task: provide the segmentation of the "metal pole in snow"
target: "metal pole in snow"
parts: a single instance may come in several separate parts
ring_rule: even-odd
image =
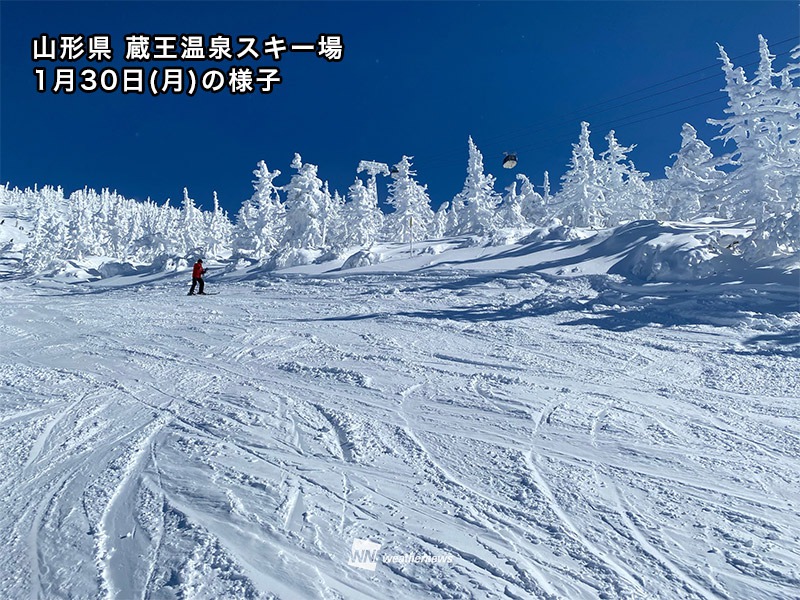
[[[413,258],[413,216],[409,216],[409,220],[408,222],[409,226],[410,248],[410,254]]]

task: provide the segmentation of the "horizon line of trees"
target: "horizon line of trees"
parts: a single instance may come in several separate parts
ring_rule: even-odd
[[[666,179],[646,181],[648,174],[638,171],[628,155],[636,145],[622,146],[612,129],[605,137],[606,149],[597,155],[590,142],[589,123],[583,122],[559,191],[552,194],[548,172],[543,173],[542,194],[524,173],[501,194],[495,188],[495,177],[485,172],[482,154],[469,136],[467,174],[462,191],[433,211],[426,186],[417,181],[411,157],[405,155],[394,167],[376,161],[360,161],[355,180],[343,196],[318,177],[318,167],[295,155],[291,165],[295,172],[287,184],[278,186],[274,181],[282,173],[259,162],[254,172],[253,195],[243,203],[233,220],[221,209],[215,191],[212,211],[199,210],[186,188],[180,208],[128,199],[112,191],[83,188],[65,197],[62,187],[24,189],[0,187],[0,203],[16,206],[31,216],[34,226],[22,260],[29,271],[45,271],[61,261],[97,256],[140,262],[157,262],[167,257],[232,259],[269,264],[277,268],[310,260],[321,255],[332,258],[355,248],[369,248],[374,242],[397,242],[455,236],[472,236],[476,243],[501,243],[509,239],[508,231],[522,231],[538,227],[607,228],[637,219],[690,220],[706,216],[754,221],[754,229],[742,248],[752,260],[800,251],[800,85],[800,45],[791,52],[792,61],[776,72],[766,39],[759,35],[759,64],[753,79],[748,79],[742,67],[734,67],[723,47],[719,46],[728,102],[725,118],[707,120],[721,129],[718,138],[734,147],[730,153],[715,157],[690,124],[683,124],[681,143],[673,164],[665,169]],[[384,214],[378,202],[378,176],[389,178],[387,204],[393,211]]]

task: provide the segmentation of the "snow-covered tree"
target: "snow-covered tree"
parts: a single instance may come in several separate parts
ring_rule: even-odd
[[[152,211],[148,219],[151,226],[145,228],[146,236],[141,245],[141,256],[143,260],[150,256],[184,256],[186,249],[179,245],[179,225],[181,217],[180,211],[170,205],[169,197],[162,206],[151,204]]]
[[[752,262],[772,259],[777,256],[785,255],[800,254],[800,201],[788,211],[774,215],[762,221],[747,238],[742,245],[742,252],[745,258]]]
[[[369,184],[365,186],[360,178],[356,177],[354,184],[348,190],[349,201],[343,206],[344,240],[344,245],[352,245],[367,246],[377,240],[383,225],[383,214],[377,204],[377,195],[370,189]]]
[[[328,182],[324,181],[319,204],[319,211],[321,227],[321,247],[335,247],[342,241],[341,237],[343,234],[344,226],[340,221],[343,202],[341,197],[336,190],[333,195],[330,192]]]
[[[286,210],[286,230],[283,243],[288,247],[295,248],[318,249],[324,246],[323,206],[326,200],[322,182],[317,176],[318,169],[316,165],[303,163],[300,154],[296,153],[291,165],[297,172],[283,189],[287,196],[285,204]]]
[[[233,235],[233,255],[261,261],[267,258],[277,250],[285,235],[285,211],[280,199],[279,190],[273,181],[282,173],[278,170],[270,171],[262,159],[253,172],[256,178],[253,182],[254,192],[250,199],[245,201],[237,214]]]
[[[31,199],[30,204],[33,220],[33,230],[23,252],[23,264],[27,270],[34,272],[44,270],[55,264],[64,257],[64,251],[67,245],[67,237],[68,233],[64,218],[65,202],[62,187],[54,188],[50,186],[46,186],[39,190],[37,186],[29,195]]]
[[[233,227],[226,213],[221,209],[216,190],[213,193],[213,210],[209,213],[205,213],[206,233],[204,244],[206,251],[206,256],[216,258],[223,258],[230,254],[231,250]]]
[[[577,227],[586,227],[601,228],[606,226],[609,211],[606,204],[605,188],[603,187],[602,172],[590,143],[590,131],[588,122],[582,122],[579,142],[573,146],[569,169],[562,178],[562,189],[554,199],[554,215],[566,225]]]
[[[49,213],[41,216],[36,222],[36,226],[30,239],[23,253],[23,263],[29,269],[33,271],[45,270],[58,263],[59,259],[63,259],[67,240],[67,231],[65,223],[61,217],[53,213]]]
[[[601,185],[604,191],[605,199],[606,226],[614,226],[627,221],[653,217],[652,194],[650,189],[644,181],[648,173],[639,172],[626,155],[636,146],[622,146],[616,138],[614,130],[611,130],[606,136],[608,147],[600,156],[599,172]]]
[[[789,65],[779,74],[775,73],[772,65],[774,57],[769,51],[766,39],[759,35],[759,66],[753,80],[749,82],[742,67],[735,67],[723,47],[719,46],[726,83],[724,90],[728,96],[727,118],[721,119],[709,119],[709,123],[721,126],[721,135],[717,137],[725,143],[733,142],[736,148],[732,155],[731,164],[737,167],[729,174],[724,201],[720,208],[721,216],[739,218],[755,218],[758,223],[775,214],[784,213],[797,195],[800,178],[800,92],[793,84],[797,69],[797,65]],[[781,82],[780,88],[774,84],[779,77]]]
[[[550,203],[551,199],[551,187],[550,183],[549,172],[545,170],[543,178],[543,202],[546,206]]]
[[[180,212],[169,206],[168,202],[160,206],[148,199],[142,204],[137,203],[139,216],[139,233],[134,235],[130,243],[128,250],[129,257],[133,260],[144,262],[149,262],[158,257],[173,256],[184,253],[178,251],[176,239],[176,225],[180,216]]]
[[[450,221],[450,202],[443,202],[435,213],[433,222],[431,228],[431,238],[440,238],[446,235],[448,228],[448,224]]]
[[[531,226],[541,226],[546,222],[547,218],[545,200],[535,189],[527,176],[523,174],[517,174],[516,178],[519,183],[519,202],[521,206],[521,213],[527,223]],[[549,194],[549,186],[547,190]],[[547,172],[544,176],[547,177]]]
[[[667,180],[663,200],[669,204],[660,208],[668,211],[669,218],[676,220],[689,220],[699,215],[709,215],[717,212],[721,199],[721,190],[726,174],[716,168],[719,161],[714,158],[709,147],[697,137],[697,131],[689,124],[684,122],[681,134],[682,141],[680,150],[675,155],[673,166],[664,168]]]
[[[503,197],[497,212],[496,222],[502,227],[515,228],[522,228],[527,227],[527,222],[523,214],[523,209],[522,198],[517,192],[517,182],[515,181],[506,188],[506,193]]]
[[[69,256],[79,259],[89,256],[101,254],[99,230],[95,215],[96,206],[87,188],[73,192],[70,196],[68,201],[69,209],[69,215],[67,219],[67,238],[65,252]]]
[[[494,189],[495,179],[491,174],[485,174],[482,155],[470,135],[468,142],[469,155],[467,169],[467,176],[462,190],[453,200],[450,208],[452,215],[449,225],[451,229],[450,234],[461,234],[490,235],[497,227],[496,211],[501,201],[501,197]]]
[[[203,243],[206,237],[205,224],[202,213],[196,206],[194,200],[189,196],[188,189],[184,187],[181,209],[180,234],[180,242],[184,253],[192,252],[202,256],[205,250]]]
[[[389,187],[389,196],[387,203],[395,209],[385,217],[385,234],[390,241],[406,241],[424,239],[430,235],[434,219],[434,215],[427,192],[427,186],[420,185],[414,178],[416,172],[411,169],[411,157],[403,156],[402,160],[394,166],[398,172],[394,174],[394,180]]]

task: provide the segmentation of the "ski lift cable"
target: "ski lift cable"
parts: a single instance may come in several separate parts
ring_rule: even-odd
[[[593,108],[609,102],[625,98],[632,95],[655,88],[704,71],[714,68],[719,68],[719,62],[716,63],[663,81],[655,84],[653,84],[608,100],[603,101],[580,110],[585,110],[588,108]],[[770,48],[772,49],[792,41],[800,40],[800,36],[793,36],[779,42],[770,44]],[[760,52],[756,50],[745,53],[730,58],[733,61]],[[791,52],[791,50],[781,53],[781,55]]]
[[[548,140],[544,140],[542,144],[538,144],[537,147],[548,150],[553,148],[562,147],[564,143],[570,140],[567,138],[563,137],[561,138]],[[681,108],[675,109],[656,115],[627,123],[629,125],[631,125],[642,122],[663,117],[692,107],[682,107]],[[700,106],[714,101],[713,99],[691,105],[693,106]]]
[[[627,115],[599,123],[592,123],[592,129],[602,128],[607,125],[611,125],[615,127],[625,126],[629,119],[648,114],[673,106],[711,95],[721,94],[720,90],[716,89],[707,92]],[[539,138],[534,142],[524,143],[523,145],[515,144],[517,151],[513,153],[518,155],[518,151],[533,148],[549,140],[556,139],[575,140],[575,133],[572,129],[581,119],[564,120],[550,129],[550,137]],[[429,161],[425,161],[427,167],[438,167],[462,162],[463,158],[449,154],[442,155]],[[493,148],[498,144],[481,144],[486,156],[486,148]],[[713,98],[709,102],[718,100],[718,98]],[[565,131],[568,125],[571,131]]]
[[[717,101],[717,97],[712,99],[682,107],[641,119],[629,121],[633,118],[698,98],[723,91],[718,89],[665,104],[657,107],[604,122],[593,124],[593,128],[600,128],[610,125],[617,127],[622,127],[665,116],[678,112]],[[520,148],[524,149],[543,146],[552,147],[558,142],[574,140],[574,133],[564,134],[564,135],[538,140],[534,143],[526,144]],[[452,158],[448,160],[440,160],[443,158],[452,156],[450,153],[436,155],[432,161],[425,161],[427,168],[448,164],[454,164],[462,161],[462,158]],[[689,84],[683,84],[674,88],[650,95],[624,104],[626,105],[660,95],[663,93],[691,85],[691,81]],[[771,45],[771,48],[800,38],[794,37]],[[716,74],[693,82],[696,83],[717,77]],[[482,148],[496,146],[497,142],[487,144],[482,142]],[[788,54],[793,50],[788,50],[775,55],[775,58]],[[719,68],[717,64],[692,72],[693,73],[715,67]],[[576,119],[571,119],[559,124],[574,124]],[[747,67],[759,64],[759,60],[742,66]],[[750,52],[733,58],[731,60],[755,53]],[[594,112],[595,115],[608,110]],[[521,134],[513,137],[521,137],[525,134]],[[585,115],[585,118],[592,115]],[[672,80],[681,78],[677,77]]]
[[[532,134],[537,133],[555,125],[574,122],[574,117],[555,122],[552,120],[532,130],[528,127],[506,134],[502,134],[486,140],[482,140],[482,146],[488,148],[495,147],[502,143],[506,143],[514,139]],[[686,83],[640,98],[623,103],[610,107],[587,113],[582,114],[581,120],[585,120],[594,116],[634,104],[676,90],[717,78],[720,74],[714,74]],[[750,67],[758,64],[758,61],[744,65],[742,67]],[[578,112],[568,113],[568,115],[578,115]],[[787,51],[777,56],[787,54],[792,51]]]
[[[596,124],[592,127],[599,128],[611,125],[616,127],[632,125],[642,122],[659,118],[685,110],[718,101],[717,97],[710,99],[687,106],[680,107],[661,113],[632,121],[622,122],[640,115],[630,115],[623,120],[608,121]],[[548,138],[541,139],[536,142],[519,147],[518,150],[526,150],[532,148],[542,148],[546,149],[555,148],[567,142],[574,142],[575,138],[574,133],[570,133]],[[447,163],[454,164],[461,161],[454,159]],[[670,105],[662,105],[661,109],[668,107]],[[430,164],[425,166],[430,168]]]
[[[723,92],[720,88],[699,94],[642,111],[622,116],[600,123],[592,123],[593,128],[603,127],[609,125],[616,127],[627,125],[626,121],[637,116],[649,113],[706,96]],[[451,153],[435,155],[430,161],[426,161],[427,166],[434,167],[459,162],[461,158],[453,158]],[[599,111],[593,115],[586,115],[579,119],[575,118],[564,120],[554,124],[550,127],[543,127],[539,130],[562,129],[567,126],[573,127],[577,122],[605,111]],[[481,147],[485,153],[493,154],[498,148],[501,143],[506,144],[513,139],[510,135],[504,142],[482,143]],[[528,148],[535,147],[540,144],[541,140],[516,147],[519,148]],[[522,141],[531,134],[520,133],[513,138]],[[565,133],[566,139],[574,139],[574,133]],[[706,104],[718,100],[715,98],[699,104]]]
[[[684,83],[625,102],[612,107],[589,113],[584,112],[614,101],[619,100],[639,93],[712,68],[719,68],[719,63],[717,63],[665,81],[606,100],[576,110],[565,114],[564,117],[579,114],[583,114],[588,117],[638,102],[679,89],[680,89],[718,77],[718,73],[713,74],[690,82]],[[482,141],[485,145],[495,139],[505,137],[510,134],[500,134]],[[771,48],[800,38],[796,36],[772,45]],[[752,51],[732,58],[734,60],[759,52]],[[777,58],[791,53],[791,49],[774,55]],[[758,65],[760,61],[755,61],[741,66],[748,67]],[[552,120],[543,125],[548,126]]]
[[[718,98],[713,98],[689,105],[676,108],[667,111],[641,118],[635,120],[635,115],[631,115],[623,121],[616,120],[614,121],[608,121],[596,124],[594,127],[601,128],[609,126],[620,127],[624,127],[673,114],[689,109],[716,102]],[[551,147],[553,143],[561,143],[567,141],[575,140],[574,134],[572,135],[564,135],[556,137],[543,141],[543,145],[549,144]],[[528,149],[540,146],[538,143],[524,146],[523,149]],[[632,117],[634,121],[629,121]],[[666,108],[666,105],[661,108]]]
[[[607,124],[612,124],[620,123],[620,126],[625,125],[624,121],[639,116],[647,114],[673,106],[711,95],[716,95],[721,93],[720,89],[715,89],[686,98],[634,113],[604,123],[594,124],[593,127],[601,127]],[[564,121],[562,124],[574,125],[576,120]],[[536,143],[532,144],[526,144],[523,148],[535,147]],[[427,164],[439,164],[437,160],[436,162]],[[492,143],[487,146],[491,147]],[[569,135],[572,136],[571,132]]]
[[[563,119],[563,117],[581,114],[581,111],[573,111],[562,116],[563,120],[556,122],[552,119],[541,124],[535,124],[509,133],[496,135],[482,140],[481,144],[483,148],[490,148],[514,139],[535,133],[557,125],[574,123],[574,118]],[[611,107],[581,115],[581,120],[606,112],[655,97],[676,90],[719,77],[717,73],[709,76],[663,90]],[[603,105],[614,100],[623,98],[683,77],[715,67],[719,68],[718,64],[696,70],[683,76],[674,77],[670,80],[617,97],[613,99],[601,102],[582,109],[584,110]],[[435,154],[432,158],[433,162],[440,158],[448,157],[450,152]],[[790,41],[800,39],[797,36],[772,45],[772,47],[780,45]],[[776,58],[790,53],[791,49],[775,55]],[[732,58],[732,60],[758,52],[754,51]],[[760,61],[755,61],[742,66],[747,67],[757,65]]]
[[[594,127],[602,127],[606,125],[612,125],[619,122],[621,127],[626,124],[622,122],[629,119],[654,112],[680,104],[712,95],[720,95],[723,91],[715,89],[710,91],[699,94],[683,99],[671,102],[655,107],[641,111],[603,123],[596,124]],[[709,101],[709,102],[718,99],[716,98]]]
[[[574,135],[564,135],[556,137],[542,140],[534,144],[520,148],[523,150],[535,147],[550,150],[548,149],[562,148],[565,142],[575,141]],[[717,101],[715,98],[710,99],[687,106],[674,109],[658,114],[632,121],[622,125],[631,125],[646,121],[660,118],[685,110]],[[611,122],[597,124],[597,127],[602,127],[613,123]],[[456,161],[449,161],[453,163]]]
[[[599,123],[595,127],[602,127],[610,125],[621,126],[627,126],[659,118],[685,110],[715,102],[716,98],[707,100],[683,107],[676,108],[665,112],[624,123],[612,122]],[[548,149],[553,148],[566,142],[575,141],[575,135],[563,135],[556,137],[542,140],[536,143],[521,147],[521,149],[540,148]]]

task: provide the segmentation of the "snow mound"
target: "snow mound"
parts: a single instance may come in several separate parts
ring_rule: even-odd
[[[111,277],[119,275],[124,276],[128,276],[136,274],[138,273],[136,266],[129,262],[108,261],[100,266],[97,270],[104,277]]]
[[[742,258],[737,248],[739,240],[743,237],[741,228],[727,223],[718,223],[716,228],[700,228],[686,224],[651,221],[639,221],[621,227],[605,241],[607,249],[626,251],[623,257],[609,272],[622,275],[630,279],[651,282],[672,282],[704,279],[724,272],[734,276],[752,268]]]
[[[290,248],[276,254],[272,260],[270,265],[276,270],[284,269],[292,267],[308,265],[314,264],[319,257],[321,252],[318,250],[299,248]]]
[[[343,270],[363,267],[377,264],[382,261],[382,255],[370,250],[359,250],[346,259],[341,268]]]

